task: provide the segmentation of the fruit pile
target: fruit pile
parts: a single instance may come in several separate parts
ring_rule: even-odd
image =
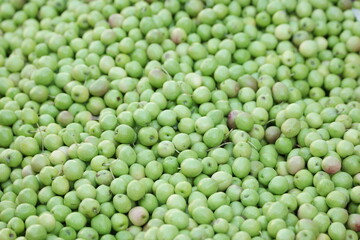
[[[36,240],[73,239],[108,240],[206,240],[269,240],[357,240],[360,236],[360,24],[352,8],[360,8],[360,2],[348,0],[121,0],[3,0],[0,7],[0,240]]]

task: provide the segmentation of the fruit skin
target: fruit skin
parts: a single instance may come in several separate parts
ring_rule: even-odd
[[[91,219],[91,226],[97,233],[102,235],[109,234],[111,231],[111,221],[107,216],[103,214],[100,214]]]
[[[76,85],[71,91],[71,96],[74,101],[79,103],[83,103],[87,101],[89,97],[89,90],[85,87],[81,85]]]
[[[145,224],[148,220],[149,219],[149,215],[148,211],[144,208],[140,206],[139,206],[131,209],[128,215],[131,222],[133,224],[136,226],[141,226]]]
[[[253,128],[254,122],[250,114],[249,114],[245,112],[241,112],[237,114],[235,118],[235,124],[238,129],[245,131],[249,131]]]
[[[39,224],[36,224],[32,225],[28,228],[27,229],[25,235],[26,239],[32,240],[39,239],[46,239],[47,233],[45,227]]]
[[[235,120],[237,116],[240,112],[239,110],[235,110],[231,111],[228,115],[228,118],[227,123],[229,128],[232,129],[236,127],[235,122]]]
[[[192,158],[187,158],[189,159],[185,159],[181,164],[181,171],[185,176],[189,177],[193,177],[197,176],[202,172],[203,168],[203,167],[200,161],[196,159]]]
[[[7,228],[4,228],[0,230],[0,234],[1,238],[5,240],[5,239],[8,240],[16,239],[17,234],[11,229]]]
[[[132,180],[132,181],[128,183],[127,188],[127,194],[130,199],[134,201],[138,201],[139,200],[144,196],[146,192],[145,187],[141,182],[136,180]]]
[[[33,156],[39,152],[40,150],[39,145],[34,138],[28,137],[27,137],[21,141],[20,146],[20,151],[26,156]]]
[[[197,209],[196,207],[192,214],[192,216],[197,223],[202,224],[209,224],[214,219],[213,212],[209,209],[205,207],[198,207]]]
[[[167,211],[164,217],[165,223],[172,224],[170,225],[175,225],[179,230],[184,229],[188,227],[189,223],[189,219],[188,215],[177,209],[172,209],[168,211]]]
[[[79,206],[79,212],[86,216],[87,217],[91,218],[97,215],[100,211],[100,204],[94,199],[88,198],[86,198],[82,200]]]
[[[114,138],[117,142],[122,143],[128,143],[126,144],[132,143],[134,142],[136,138],[136,134],[134,130],[131,127],[124,124],[120,124],[115,130],[115,134]]]
[[[348,227],[353,230],[357,232],[359,232],[360,230],[360,215],[358,214],[350,214],[349,217],[347,224]]]
[[[326,157],[325,157],[322,162],[322,169],[326,172],[330,174],[333,174],[337,172],[341,169],[341,162],[338,158],[330,156]]]
[[[286,120],[285,121],[281,126],[281,130],[284,135],[289,138],[294,137],[300,132],[300,124],[299,120],[298,120],[294,118],[290,118]]]

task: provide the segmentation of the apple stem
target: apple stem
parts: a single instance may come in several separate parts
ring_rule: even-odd
[[[272,119],[266,122],[266,127],[268,127],[268,124],[276,121],[274,120],[276,119]]]
[[[233,143],[231,142],[225,142],[215,147],[209,149],[206,151],[210,151],[217,148],[227,145]]]
[[[225,134],[225,139],[227,139],[231,133],[232,131],[233,133],[234,129],[232,127],[226,135]]]
[[[113,179],[115,179],[116,178],[113,173],[111,168],[109,168],[109,170],[111,174]]]
[[[247,141],[249,145],[255,149],[255,150],[259,151],[260,150],[256,148],[256,147],[252,142],[248,141]]]
[[[89,78],[90,73],[86,74],[85,73],[84,86],[86,86],[87,82],[87,81]]]
[[[170,79],[171,81],[172,79],[172,77],[171,76],[166,69],[162,66],[161,69],[163,71],[167,74]]]
[[[36,123],[38,128],[37,130],[40,132],[41,142],[42,152],[44,152],[44,138],[42,134],[42,131],[38,123]]]

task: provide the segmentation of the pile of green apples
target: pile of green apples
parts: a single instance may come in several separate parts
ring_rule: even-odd
[[[0,240],[192,240],[356,240],[360,238],[360,24],[353,8],[360,8],[360,2],[348,0],[31,0],[3,0],[0,7]]]

